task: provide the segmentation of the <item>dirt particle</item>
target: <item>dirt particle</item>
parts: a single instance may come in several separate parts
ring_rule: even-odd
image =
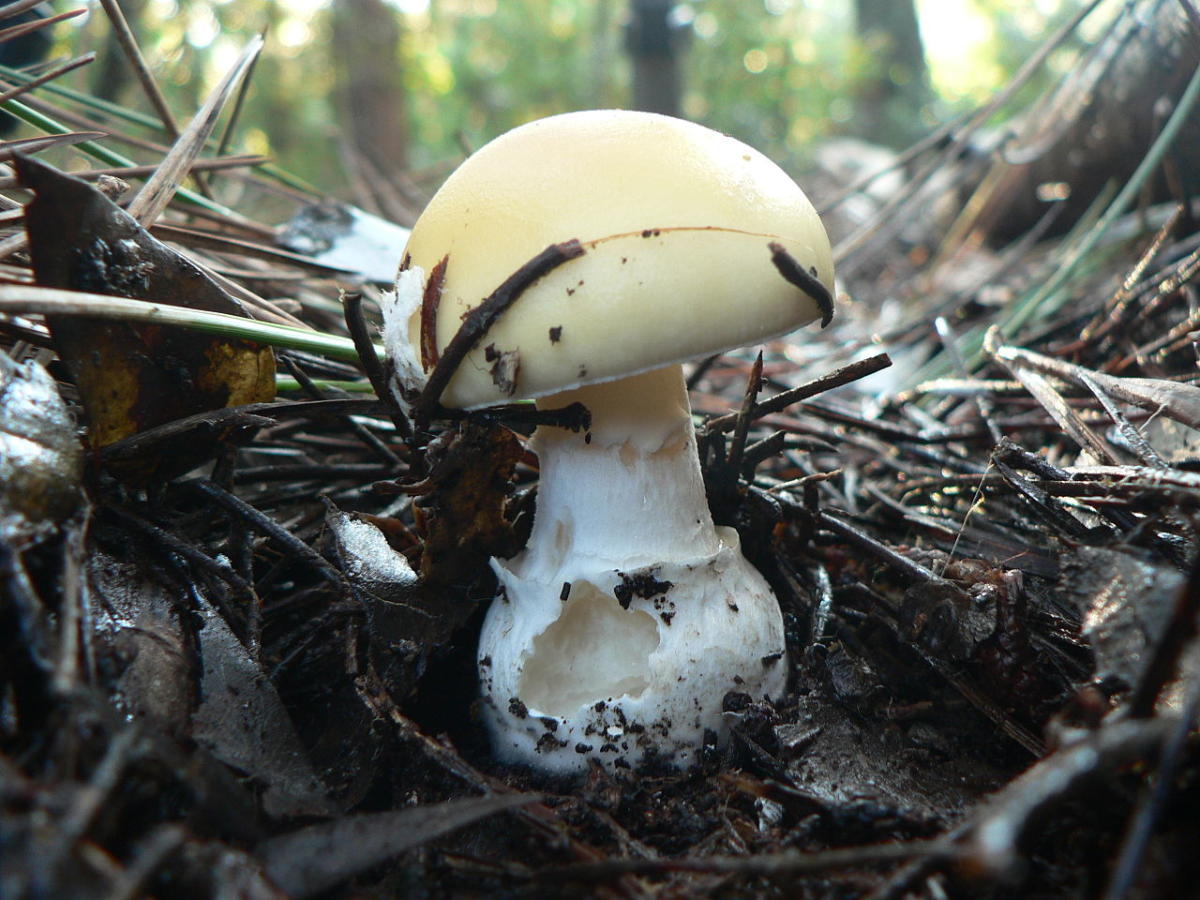
[[[556,738],[553,734],[547,732],[540,737],[535,746],[536,752],[543,753],[553,752],[567,745],[567,741]]]
[[[549,339],[551,343],[556,343],[560,341],[562,334],[563,328],[560,324],[560,326],[551,327],[549,330]]]
[[[524,719],[528,717],[528,708],[518,697],[512,697],[509,701],[508,711],[512,715],[519,719]]]
[[[572,587],[571,582],[564,582],[560,591],[560,600],[565,603],[569,598]]]
[[[580,742],[575,745],[575,752],[582,755],[592,752],[593,748],[593,745]]]
[[[485,361],[492,363],[490,371],[493,383],[504,395],[509,396],[515,393],[517,376],[520,365],[520,356],[518,350],[506,351],[498,351],[493,343],[485,346],[484,353]]]
[[[782,659],[783,653],[780,651],[762,657],[761,662],[764,668],[769,668],[773,666]]]
[[[632,576],[621,572],[617,572],[622,581],[614,589],[614,595],[623,609],[628,609],[630,603],[634,596],[648,599],[666,593],[673,587],[673,583],[668,581],[658,581],[650,572],[643,572]]]
[[[550,716],[544,716],[539,719],[548,732],[556,732],[559,725],[558,719]]]

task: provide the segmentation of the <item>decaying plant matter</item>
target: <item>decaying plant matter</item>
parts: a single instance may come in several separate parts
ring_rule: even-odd
[[[1149,202],[1143,187],[1189,144],[1176,142],[1200,95],[1198,75],[1173,88],[1138,166],[1064,236],[1045,241],[1047,217],[1000,248],[980,242],[966,220],[944,227],[911,214],[976,190],[981,168],[961,152],[987,117],[914,152],[903,191],[835,241],[847,277],[838,316],[820,340],[768,343],[761,356],[723,356],[688,369],[702,469],[714,522],[732,529],[783,605],[790,687],[773,705],[727,693],[728,747],[707,746],[690,772],[589,770],[582,780],[551,780],[493,760],[478,713],[474,646],[495,582],[486,561],[523,547],[536,503],[537,470],[523,440],[537,424],[583,425],[580,409],[447,411],[429,397],[396,397],[373,346],[381,284],[355,270],[355,237],[372,222],[363,210],[309,208],[285,232],[220,204],[234,178],[246,208],[286,218],[313,199],[275,180],[260,160],[214,154],[207,137],[250,66],[252,46],[202,110],[150,151],[142,135],[102,130],[63,98],[34,87],[13,100],[20,114],[57,135],[0,145],[5,177],[0,258],[0,895],[6,897],[529,895],[898,897],[1180,897],[1195,891],[1200,686],[1196,342],[1197,204],[1171,176],[1168,200]],[[34,196],[77,197],[69,210],[125,208],[71,229]],[[102,160],[108,172],[60,181],[71,146]],[[83,371],[117,345],[128,366]],[[200,358],[160,350],[191,333]],[[279,396],[262,388],[273,362]]]

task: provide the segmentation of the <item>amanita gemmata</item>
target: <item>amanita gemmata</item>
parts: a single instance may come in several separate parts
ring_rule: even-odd
[[[526,124],[492,141],[467,159],[436,194],[413,229],[399,291],[425,297],[425,365],[450,342],[467,314],[512,273],[551,244],[577,240],[585,252],[550,270],[525,290],[460,365],[441,396],[443,405],[468,409],[529,398],[548,410],[581,401],[592,415],[586,434],[541,425],[531,439],[540,467],[533,531],[523,552],[492,562],[500,587],[483,625],[477,661],[487,722],[498,757],[555,773],[582,772],[593,758],[610,767],[633,767],[653,759],[680,767],[691,765],[704,741],[726,736],[723,700],[731,690],[759,698],[781,698],[788,672],[781,610],[766,581],[742,555],[735,530],[714,526],[707,504],[681,362],[779,336],[831,313],[832,262],[828,238],[812,206],[793,180],[763,155],[735,139],[685,121],[645,113],[607,110],[560,115]],[[419,309],[392,350],[401,371],[413,371],[423,331]]]

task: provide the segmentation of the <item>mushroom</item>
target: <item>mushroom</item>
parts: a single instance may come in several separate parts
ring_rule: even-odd
[[[763,576],[742,556],[734,529],[715,526],[708,508],[681,362],[785,334],[818,318],[828,321],[833,273],[829,241],[812,205],[792,179],[763,155],[737,140],[689,122],[647,113],[603,109],[555,116],[520,126],[479,149],[452,174],[419,217],[407,248],[407,277],[421,273],[423,301],[408,323],[408,339],[430,368],[472,310],[520,266],[551,244],[577,239],[585,252],[546,273],[524,291],[465,358],[441,395],[442,404],[466,409],[531,398],[547,410],[579,401],[591,412],[586,434],[542,425],[531,439],[541,467],[535,516],[527,546],[512,559],[491,561],[501,587],[485,618],[477,654],[486,718],[498,757],[558,774],[583,771],[594,757],[612,769],[657,761],[680,768],[693,764],[702,745],[728,734],[722,702],[729,691],[779,699],[786,689],[785,637],[780,607]]]

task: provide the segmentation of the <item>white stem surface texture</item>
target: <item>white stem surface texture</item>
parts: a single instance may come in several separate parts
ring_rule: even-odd
[[[480,641],[479,664],[487,719],[499,757],[559,774],[582,772],[594,757],[610,768],[630,768],[655,762],[681,768],[694,764],[699,748],[727,736],[722,700],[729,691],[779,698],[786,687],[783,622],[778,603],[764,579],[742,556],[735,530],[714,526],[706,501],[681,367],[671,367],[554,395],[538,402],[547,409],[583,401],[593,416],[587,435],[543,427],[533,438],[541,469],[535,522],[526,549],[509,561],[492,560],[502,588],[486,617]]]

